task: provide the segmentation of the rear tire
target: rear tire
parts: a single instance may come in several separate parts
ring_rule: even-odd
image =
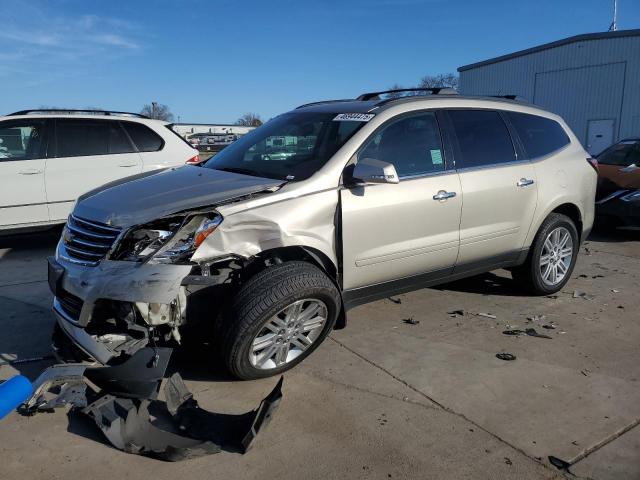
[[[562,214],[552,213],[544,221],[537,233],[525,264],[512,270],[512,276],[529,293],[536,295],[546,295],[554,293],[562,289],[569,280],[574,268],[579,248],[579,236],[574,222],[568,217]]]
[[[234,376],[245,380],[261,378],[279,374],[295,366],[314,351],[332,330],[340,310],[341,298],[337,287],[324,272],[310,263],[299,261],[291,261],[272,266],[254,276],[241,288],[233,300],[222,338],[223,360],[229,370]]]

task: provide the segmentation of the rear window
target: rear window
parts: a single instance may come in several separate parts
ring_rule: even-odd
[[[152,130],[143,124],[130,122],[122,122],[122,123],[130,137],[137,147],[140,152],[152,152],[161,150],[164,146],[164,142],[162,138]]]
[[[481,110],[450,110],[449,114],[457,138],[459,150],[456,160],[457,168],[467,168],[504,163],[514,161],[516,157],[511,137],[508,130],[499,113],[495,111]]]
[[[89,156],[130,153],[135,151],[118,122],[112,121],[89,120],[81,119],[64,119],[56,121],[56,133],[57,157]]]
[[[599,163],[606,165],[612,165],[626,167],[635,164],[636,166],[640,166],[640,142],[630,141],[623,141],[608,148],[597,157]]]
[[[565,131],[556,121],[546,118],[534,115],[515,112],[506,112],[509,118],[520,138],[527,153],[529,158],[535,158],[549,154],[567,145],[570,141]]]

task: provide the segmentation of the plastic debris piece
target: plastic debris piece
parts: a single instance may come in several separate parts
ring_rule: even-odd
[[[411,317],[407,318],[402,320],[402,321],[407,324],[412,325],[416,325],[420,323],[420,321],[413,318],[414,317]]]
[[[557,457],[553,456],[549,456],[548,459],[551,464],[557,468],[563,470],[568,470],[571,465],[570,463],[563,460]]]
[[[556,327],[555,325],[551,323],[552,324],[546,324],[542,326],[544,328],[550,330],[556,329]]]
[[[595,296],[590,294],[585,293],[587,292],[583,292],[576,290],[573,293],[573,298],[581,298],[585,300],[591,300],[595,299]]]
[[[150,401],[116,397],[106,394],[82,410],[93,419],[113,446],[128,453],[137,454],[172,462],[218,453],[223,449],[230,451],[245,453],[256,436],[269,422],[282,397],[282,377],[268,396],[264,398],[257,409],[240,415],[218,414],[201,409],[186,386],[177,372],[167,382],[165,389],[167,411],[171,414],[171,419],[174,428],[178,433],[160,428],[151,422],[149,410]]]
[[[497,317],[498,316],[488,313],[478,312],[480,313],[475,314],[475,315],[483,317],[492,319],[496,319]]]
[[[615,289],[611,289],[611,292],[614,293],[620,293],[620,290]]]
[[[465,311],[462,309],[458,309],[447,312],[447,314],[453,317],[459,316],[463,316],[465,315]]]
[[[552,337],[542,334],[538,333],[534,328],[528,328],[525,330],[518,329],[514,329],[504,330],[502,333],[506,335],[515,336],[519,336],[523,335],[535,337],[540,338],[551,339]]]
[[[516,359],[516,356],[510,353],[502,352],[504,353],[498,353],[494,356],[496,356],[496,358],[506,361],[512,361]]]
[[[396,304],[400,304],[402,303],[402,299],[400,298],[387,297],[389,298],[387,299]]]

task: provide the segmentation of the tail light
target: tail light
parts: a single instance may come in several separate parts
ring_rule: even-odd
[[[597,174],[598,172],[598,163],[597,159],[592,157],[589,157],[585,160],[587,160],[589,164],[593,167]]]
[[[188,164],[199,164],[201,160],[199,154],[196,155],[188,159],[185,163]]]

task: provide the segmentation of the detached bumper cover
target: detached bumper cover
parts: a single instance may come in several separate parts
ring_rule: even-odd
[[[149,408],[156,399],[172,350],[144,348],[132,356],[129,360],[118,366],[93,368],[83,364],[55,365],[45,370],[35,382],[33,396],[25,402],[19,410],[22,414],[29,415],[68,405],[91,417],[113,446],[128,453],[143,455],[167,461],[177,461],[217,453],[223,450],[244,453],[248,450],[256,436],[268,424],[282,397],[282,377],[268,396],[264,398],[257,409],[240,415],[218,414],[201,409],[177,372],[166,381],[165,388],[165,402],[163,411],[154,408],[154,417],[167,417],[170,429],[160,428],[151,422]],[[54,387],[59,388],[59,393],[52,398],[46,398]],[[97,392],[87,384],[86,379],[101,390]]]

